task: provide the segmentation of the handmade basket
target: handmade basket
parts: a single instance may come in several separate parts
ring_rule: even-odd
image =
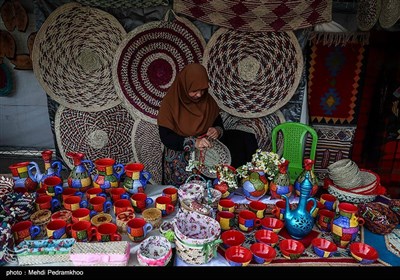
[[[175,239],[176,251],[178,256],[185,262],[191,264],[204,264],[210,262],[216,255],[217,246],[223,241],[220,238],[221,229],[219,223],[214,219],[210,217],[181,209],[173,220],[173,224]]]
[[[358,205],[359,216],[363,218],[365,222],[364,226],[372,232],[378,234],[382,234],[382,235],[390,233],[399,223],[398,219],[395,213],[386,206],[380,203],[376,202],[372,202],[368,203],[364,203]]]
[[[191,199],[183,199],[181,202],[181,208],[182,208],[188,211],[192,211],[203,215],[210,216],[211,216],[212,212],[212,208],[210,206],[200,203],[195,200]]]
[[[205,178],[204,181],[196,180],[190,180],[193,178],[193,174],[187,178],[187,179],[185,183],[179,187],[178,192],[178,198],[181,204],[183,199],[192,199],[198,201],[196,202],[201,202],[206,186]],[[202,178],[203,179],[204,178],[200,176],[200,178]]]

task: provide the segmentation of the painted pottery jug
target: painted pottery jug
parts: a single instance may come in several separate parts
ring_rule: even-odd
[[[129,163],[125,165],[125,172],[126,176],[124,182],[123,181],[123,186],[126,191],[131,194],[140,193],[144,193],[147,184],[151,178],[152,176],[148,171],[144,171],[144,165],[141,163]]]
[[[281,196],[286,199],[286,206],[284,216],[285,226],[290,236],[295,239],[301,239],[310,233],[313,228],[315,221],[311,214],[315,209],[317,205],[315,198],[308,197],[313,186],[309,178],[309,174],[306,174],[305,179],[301,185],[299,202],[296,209],[290,209],[289,198],[285,195]],[[306,208],[308,201],[313,201],[313,205],[309,212]]]
[[[92,179],[91,175],[90,175],[94,168],[94,165],[92,161],[82,159],[86,156],[82,153],[72,152],[67,152],[66,156],[73,159],[74,166],[69,175],[68,180],[68,186],[74,188],[79,189],[82,193],[92,186]],[[85,164],[89,164],[89,171],[86,167]]]
[[[270,187],[271,199],[281,199],[283,194],[287,196],[285,197],[289,197],[291,196],[293,191],[293,187],[290,183],[290,177],[288,173],[288,168],[289,162],[290,161],[286,160],[278,166],[279,172],[272,180],[270,184]]]
[[[263,171],[251,171],[249,175],[249,176],[246,177],[242,179],[242,185],[244,194],[248,200],[258,200],[262,198],[266,193],[268,191],[269,183]]]
[[[306,174],[309,174],[309,179],[312,184],[312,188],[310,192],[309,196],[313,196],[317,193],[318,189],[318,179],[314,172],[313,171],[313,166],[315,162],[314,160],[308,159],[304,159],[304,168],[296,180],[294,184],[294,188],[296,193],[296,195],[300,196],[301,188],[301,184],[305,179]]]
[[[123,164],[116,164],[114,159],[110,158],[102,158],[98,159],[94,162],[97,172],[93,178],[93,187],[100,188],[104,191],[111,188],[115,188],[119,186],[120,181],[121,177],[124,172],[124,168]]]
[[[237,187],[236,170],[235,168],[229,165],[222,165],[219,171],[218,168],[216,174],[217,178],[213,181],[213,186],[216,190],[220,191],[222,195],[221,198],[228,198],[233,192]],[[227,177],[228,175],[232,185],[230,186],[223,177]]]
[[[26,188],[26,190],[30,192],[35,191],[38,185],[38,183],[30,178],[29,175],[28,170],[30,162],[19,162],[8,166],[11,171],[13,179],[15,186],[13,187],[18,188]]]
[[[333,240],[336,245],[341,248],[346,248],[348,244],[356,239],[359,230],[359,226],[364,225],[364,219],[357,216],[358,208],[356,205],[349,203],[345,202],[341,202],[338,206],[338,211],[335,216],[332,222],[332,226],[331,231]]]
[[[28,170],[29,177],[34,181],[38,183],[39,187],[43,187],[43,182],[46,177],[51,176],[56,176],[61,178],[62,163],[59,161],[51,161],[53,152],[50,150],[46,150],[41,153],[43,161],[44,161],[44,166],[45,170],[44,173],[41,173],[40,169],[37,163],[33,161],[29,163],[31,165]]]

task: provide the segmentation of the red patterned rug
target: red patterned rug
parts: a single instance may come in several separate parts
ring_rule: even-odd
[[[343,40],[341,45],[326,44],[315,40],[312,44],[311,51],[308,84],[308,95],[309,113],[312,123],[339,124],[356,124],[360,100],[360,74],[362,70],[365,49],[362,43],[354,42],[347,43]]]
[[[269,0],[226,1],[220,0],[201,1],[195,0],[174,0],[173,5],[174,11],[199,20],[206,23],[240,31],[251,32],[288,31],[309,27],[317,24],[331,21],[332,15],[332,0],[289,0],[285,1]]]

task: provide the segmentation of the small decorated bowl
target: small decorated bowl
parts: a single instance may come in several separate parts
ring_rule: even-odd
[[[279,247],[282,254],[285,258],[293,260],[296,259],[300,258],[300,257],[303,253],[305,249],[304,245],[299,241],[294,239],[284,239],[279,243]]]
[[[233,246],[226,249],[225,253],[225,257],[228,262],[230,266],[247,266],[250,262],[252,259],[252,252],[248,249],[242,246]]]
[[[266,217],[261,220],[261,226],[263,229],[270,230],[278,234],[284,226],[284,222],[281,220],[276,218],[270,217]]]
[[[367,244],[360,242],[353,242],[355,243],[351,243],[349,247],[351,255],[355,260],[362,264],[370,264],[376,261],[379,257],[377,250],[373,247]]]
[[[275,247],[279,240],[279,238],[278,234],[270,230],[262,229],[258,230],[254,233],[254,236],[257,242],[266,244],[270,246]]]
[[[242,245],[245,240],[245,235],[241,232],[237,230],[226,230],[228,231],[224,231],[221,235],[221,238],[223,242],[223,246],[226,248],[232,247],[233,246],[238,246]]]
[[[138,263],[143,266],[166,266],[171,259],[172,255],[172,250],[170,242],[166,238],[162,236],[150,236],[150,237],[141,242],[138,249],[137,254]]]
[[[333,255],[337,250],[337,245],[336,245],[332,242],[326,239],[322,238],[315,238],[312,240],[312,244],[314,252],[320,257],[325,258],[333,256]]]
[[[266,244],[262,243],[253,243],[250,247],[250,251],[252,252],[254,261],[259,264],[269,264],[276,256],[276,250],[272,247]]]

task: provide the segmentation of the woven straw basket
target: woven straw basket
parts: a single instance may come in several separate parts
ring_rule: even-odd
[[[210,262],[216,255],[217,246],[223,241],[220,238],[221,227],[217,221],[210,217],[193,212],[182,209],[181,208],[173,221],[173,225],[175,237],[175,242],[177,255],[185,262],[191,264],[204,264]]]
[[[399,222],[397,217],[395,213],[386,206],[380,203],[376,202],[369,202],[371,203],[366,203],[358,205],[359,213],[360,217],[361,217],[365,220],[364,226],[368,228],[371,232],[384,235],[389,233],[397,226]]]

